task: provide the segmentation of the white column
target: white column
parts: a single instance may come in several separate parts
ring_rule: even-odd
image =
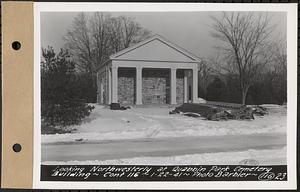
[[[111,104],[112,98],[112,83],[111,78],[112,80],[111,75],[111,70],[108,66],[108,95],[107,93],[108,99],[108,104]]]
[[[192,82],[193,86],[192,93],[193,93],[192,98],[192,102],[195,103],[196,103],[196,102],[198,99],[198,69],[196,68],[194,69],[193,70],[193,74],[192,79],[193,77],[193,84]]]
[[[184,103],[187,103],[188,101],[188,71],[186,70],[184,70]]]
[[[142,105],[142,67],[136,67],[136,105]]]
[[[113,66],[112,69],[112,103],[118,103],[118,67]]]
[[[176,68],[171,68],[171,100],[170,104],[176,104]]]

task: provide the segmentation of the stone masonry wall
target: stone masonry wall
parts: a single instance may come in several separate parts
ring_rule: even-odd
[[[142,91],[143,98],[142,99],[143,104],[162,104],[169,103],[170,91],[170,71],[167,69],[143,69]]]
[[[177,104],[182,104],[184,101],[184,70],[182,70],[178,69],[176,73],[177,73],[176,76],[177,76],[176,81],[176,100]]]
[[[143,69],[142,76],[142,100],[143,104],[163,104],[170,103],[170,69]],[[118,100],[120,104],[135,104],[136,86],[136,73],[135,69],[131,68],[119,68],[118,73]],[[184,89],[183,70],[177,70],[176,87],[176,100],[178,104],[183,103]]]
[[[135,85],[136,87],[135,78],[135,69],[131,68],[119,68],[118,73],[118,100],[120,104],[135,104],[135,94],[136,90]]]

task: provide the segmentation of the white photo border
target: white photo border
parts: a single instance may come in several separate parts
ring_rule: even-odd
[[[297,18],[297,3],[282,4],[227,3],[134,3],[86,3],[34,2],[34,151],[33,174],[33,188],[42,189],[297,189],[297,177],[296,173],[297,167],[296,163],[297,127]],[[163,12],[173,11],[180,12],[203,11],[256,11],[279,12],[287,12],[287,68],[288,72],[287,77],[287,110],[287,165],[288,181],[245,181],[203,181],[189,182],[185,181],[163,182],[152,182],[147,181],[143,182],[77,182],[58,182],[40,181],[41,151],[41,124],[40,117],[41,113],[40,108],[40,54],[41,50],[40,17],[40,12],[95,12],[95,11],[118,12],[144,12],[142,11]]]

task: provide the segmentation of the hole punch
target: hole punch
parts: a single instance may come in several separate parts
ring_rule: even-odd
[[[12,44],[12,48],[15,50],[19,50],[21,47],[21,43],[18,41],[14,41]]]
[[[17,144],[14,144],[12,148],[13,148],[13,151],[17,153],[21,151],[22,150],[22,146],[20,144],[16,143]]]

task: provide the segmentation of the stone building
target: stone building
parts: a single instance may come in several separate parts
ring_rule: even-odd
[[[133,46],[120,51],[110,56],[110,60],[98,69],[97,74],[97,102],[101,104],[108,104],[113,103],[142,105],[143,104],[177,104],[189,102],[196,102],[198,95],[198,63],[200,62],[198,58],[180,47],[170,42],[158,34]]]

